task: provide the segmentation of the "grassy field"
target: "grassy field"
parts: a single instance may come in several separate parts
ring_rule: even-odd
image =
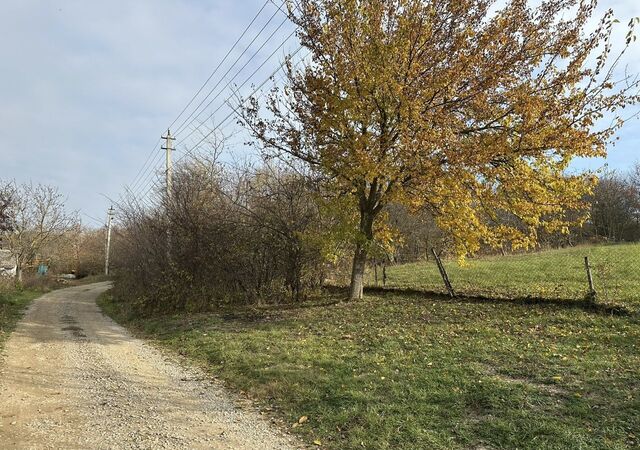
[[[30,302],[42,293],[34,290],[22,290],[18,291],[8,290],[0,290],[0,349],[2,349],[5,341],[6,340],[18,321],[22,316],[22,312]]]
[[[459,294],[497,298],[532,298],[577,300],[584,298],[588,291],[587,279],[583,257],[588,256],[592,265],[595,286],[601,301],[619,304],[636,311],[640,310],[640,244],[617,245],[585,246],[528,254],[488,257],[468,260],[467,265],[462,267],[452,260],[444,261],[454,288]],[[405,288],[437,292],[445,292],[442,281],[434,260],[418,263],[387,267],[387,287]],[[373,275],[369,273],[369,284],[374,285]]]
[[[100,304],[110,315],[156,343],[191,359],[234,388],[245,393],[309,444],[330,449],[609,449],[627,449],[640,447],[640,323],[637,316],[613,316],[552,304],[521,305],[517,303],[457,301],[416,294],[378,293],[360,302],[342,303],[331,297],[323,298],[324,305],[310,304],[295,308],[248,310],[215,314],[187,315],[132,320],[122,316],[119,304],[106,294]]]

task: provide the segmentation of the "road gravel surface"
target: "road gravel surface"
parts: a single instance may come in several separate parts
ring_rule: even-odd
[[[102,314],[95,302],[96,298],[111,286],[107,282],[54,291],[34,301],[16,330],[9,339],[0,360],[0,449],[292,449],[301,447],[292,437],[280,432],[276,426],[252,407],[194,368],[190,368],[130,335],[127,331]]]

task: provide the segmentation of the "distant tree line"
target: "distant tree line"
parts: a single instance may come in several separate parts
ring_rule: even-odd
[[[608,172],[601,178],[590,200],[592,205],[590,219],[585,229],[586,233],[582,235],[584,239],[592,239],[609,242],[640,241],[640,163],[636,163],[632,170],[627,173]]]
[[[7,182],[0,182],[0,248],[9,252],[16,265],[16,281],[21,284],[26,277],[34,277],[38,265],[44,264],[52,274],[71,273],[82,276],[101,273],[104,266],[104,231],[83,227],[76,213],[67,211],[63,196],[57,188],[43,184]]]

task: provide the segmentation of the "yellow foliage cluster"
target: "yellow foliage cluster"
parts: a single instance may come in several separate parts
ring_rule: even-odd
[[[475,253],[482,245],[497,247],[508,241],[515,248],[529,248],[535,244],[539,230],[565,232],[584,207],[584,199],[597,181],[593,174],[566,174],[573,158],[604,156],[610,139],[623,122],[614,119],[611,126],[596,127],[602,117],[638,101],[633,80],[620,89],[612,81],[613,69],[620,59],[609,57],[615,20],[609,11],[592,34],[583,32],[594,12],[595,4],[568,0],[543,1],[538,7],[530,7],[526,0],[514,1],[491,13],[492,0],[301,0],[290,6],[291,19],[299,26],[302,45],[310,51],[309,63],[300,70],[289,64],[287,90],[275,90],[267,102],[268,114],[263,114],[256,99],[245,112],[245,121],[265,148],[277,155],[302,159],[327,176],[327,185],[337,196],[351,194],[357,205],[360,239],[370,243],[377,236],[389,245],[395,237],[380,215],[389,202],[398,202],[415,209],[427,208],[440,226],[452,236],[459,256]],[[561,17],[572,8],[571,19]],[[587,65],[597,55],[596,64]]]

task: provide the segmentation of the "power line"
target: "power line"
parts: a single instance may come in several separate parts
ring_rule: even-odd
[[[185,154],[175,161],[176,164],[184,160],[188,156],[193,156],[193,152],[209,137],[223,126],[229,119],[238,114],[237,108],[231,107],[232,111],[216,126],[207,133],[203,135],[199,142],[190,149],[184,149]],[[247,99],[253,96],[263,88],[285,65],[287,61],[283,61],[268,77],[250,93]],[[150,180],[150,185],[149,187],[140,198],[145,200],[153,190],[159,188],[159,186],[155,180]],[[289,56],[291,58],[298,54],[303,47],[304,46],[300,46]],[[243,86],[260,70],[261,67],[257,69],[239,88]],[[234,96],[230,96],[225,102],[229,102]],[[263,63],[264,66],[270,58]],[[297,63],[298,64],[304,60],[304,58]],[[280,49],[278,49],[273,53],[275,54]]]
[[[105,225],[104,224],[101,220],[94,218],[96,217],[90,216],[90,215],[83,212],[81,214],[91,220],[97,224],[99,224],[101,227]]]
[[[181,162],[188,156],[194,156],[193,152],[211,135],[225,126],[225,125],[233,116],[238,114],[238,110],[228,103],[233,98],[233,94],[225,100],[225,104],[228,104],[232,110],[218,125],[211,129],[209,129],[209,132],[203,135],[199,142],[190,149],[184,149],[185,154],[175,161],[176,164]],[[252,91],[245,100],[246,101],[260,91],[285,65],[287,61],[283,61],[274,72]],[[160,189],[161,187],[155,179],[154,181],[152,177],[145,186],[150,186],[149,187],[140,198],[142,199],[148,198],[149,194],[155,189]],[[304,46],[299,46],[298,49],[289,56],[289,58],[294,58]],[[305,61],[309,54],[299,60],[294,66],[295,67]],[[253,73],[243,84],[241,87],[248,82],[253,75]],[[197,127],[194,132],[201,127]]]
[[[272,0],[267,0],[256,14],[249,24],[245,28],[240,36],[226,54],[207,79],[190,100],[180,113],[173,121],[169,126],[168,129],[172,128],[181,116],[182,116],[208,84],[227,59],[235,49],[246,34],[256,21],[260,15],[271,1]]]
[[[136,187],[131,186],[131,192],[134,193],[139,191],[148,184],[150,178],[154,176],[160,169],[162,161],[162,153],[158,151],[160,146],[156,146],[158,147],[154,149],[156,155],[154,158],[154,164],[153,164],[139,181]]]
[[[223,124],[235,115],[239,114],[238,110],[229,104],[229,105],[232,110],[221,122],[206,134],[204,135],[202,139],[189,150],[185,150],[189,155],[203,142],[216,131],[221,128]],[[253,96],[265,86],[284,66],[286,62],[281,63],[277,69],[265,80],[257,87],[253,91],[247,98],[247,99]],[[253,73],[239,88],[243,87],[251,78],[256,72]],[[303,48],[301,45],[290,57],[294,56]],[[226,105],[233,97],[234,96],[230,96],[225,102]],[[175,162],[180,162],[186,155],[183,156]],[[217,110],[209,117],[210,119]]]
[[[200,109],[203,104],[216,90],[228,75],[236,66],[273,20],[282,9],[286,2],[284,2],[279,6],[272,0],[267,0],[228,52],[209,77],[174,120],[171,125],[175,125],[202,92],[232,53],[264,10],[269,2],[273,3],[277,9],[244,50],[215,85],[200,102],[189,116],[185,118],[178,128],[176,136],[181,133],[204,113],[209,106],[219,97],[257,56],[267,43],[271,41],[288,20],[288,14],[285,13],[286,17],[262,44],[259,48],[215,96],[208,102],[204,108]],[[142,189],[148,188],[140,198],[145,200],[153,189],[158,189],[158,183],[154,178],[158,171],[153,169],[153,162],[144,176],[144,169],[153,161],[154,147],[145,164],[137,176],[137,180],[131,192],[136,196],[135,192],[142,192]],[[297,27],[266,59],[236,90],[246,85],[289,40],[296,33]],[[216,131],[220,129],[238,110],[232,107],[233,111],[217,126],[205,133],[200,141],[187,153],[190,153]],[[228,98],[211,114],[179,142],[183,142],[191,136],[198,130],[233,98],[233,95]],[[277,70],[258,87],[250,96],[254,95],[260,89],[283,67],[284,63],[279,66]],[[299,47],[292,56],[298,53],[302,47]],[[160,152],[156,158],[159,163]],[[185,158],[181,157],[178,162]]]
[[[246,80],[236,88],[239,89],[245,86],[284,46],[292,36],[293,37],[297,31],[294,30],[263,62]],[[203,121],[205,123],[213,117],[225,104],[228,101],[233,97],[231,96],[226,100]],[[207,107],[217,99],[227,87],[231,85],[231,80],[212,100],[207,106]],[[180,139],[179,143],[183,142],[191,136],[199,128],[197,127],[184,137]],[[276,70],[261,86],[262,86],[282,68],[284,64],[283,62]],[[292,56],[298,53],[302,49],[301,45]]]
[[[140,192],[145,192],[145,196],[154,188],[158,188],[160,187],[157,183],[154,177],[158,177],[160,170],[156,170],[150,172],[145,178],[145,182],[139,186],[138,191],[133,195],[135,196],[140,194]],[[150,185],[151,184],[151,188],[148,188]],[[140,197],[143,198],[145,197]]]
[[[224,81],[225,77],[229,74],[251,47],[252,44],[255,43],[262,33],[280,11],[280,7],[271,17],[232,65],[227,70],[216,84],[201,101],[191,114],[180,124],[175,133],[176,137],[180,135],[198,116],[204,112],[219,95],[244,70],[266,45],[269,42],[273,39],[278,31],[287,23],[288,18],[285,18],[278,26],[267,38],[258,49],[240,69],[236,73],[227,84],[222,89],[205,107],[200,110],[201,107],[220,85]],[[197,114],[193,120],[191,120],[197,112]]]
[[[271,1],[272,0],[267,0],[256,14],[249,24],[245,28],[240,36],[233,45],[205,82],[173,121],[168,128],[169,130],[176,123],[212,79],[220,68],[232,53]],[[139,184],[141,180],[141,177],[147,168],[154,155],[157,151],[157,148],[161,141],[161,139],[156,142],[143,165],[134,178],[131,185],[133,192]],[[254,40],[261,34],[263,30],[261,30]],[[271,18],[267,24],[272,20]]]
[[[158,146],[161,142],[160,138],[156,143],[151,151],[148,156],[143,165],[132,182],[132,189],[136,184],[136,183],[140,181],[138,178],[141,176],[146,167],[149,163],[156,152]]]

